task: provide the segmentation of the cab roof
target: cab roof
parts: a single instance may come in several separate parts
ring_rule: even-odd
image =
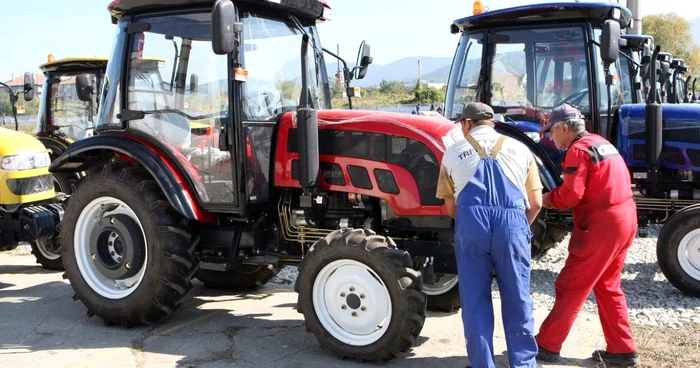
[[[42,72],[63,71],[68,71],[88,69],[106,68],[108,57],[69,57],[42,64],[39,67]]]
[[[643,49],[643,45],[648,41],[650,41],[649,43],[650,49],[654,44],[654,38],[649,35],[629,35],[625,34],[620,37],[626,40],[627,45],[620,45],[620,48],[625,48],[634,50],[638,51]]]
[[[541,24],[545,22],[558,22],[589,21],[595,26],[602,26],[606,19],[617,19],[623,28],[627,27],[630,23],[632,15],[628,9],[618,4],[610,3],[591,3],[559,2],[528,5],[490,11],[468,17],[455,20],[451,26],[451,33],[455,33],[490,27],[500,27],[510,25],[524,25]]]
[[[213,6],[216,0],[113,0],[108,6],[108,10],[115,19],[118,19],[128,15],[160,10],[178,10],[189,7],[195,8],[205,6]],[[288,11],[293,11],[295,14],[315,18],[322,18],[324,11],[324,7],[331,9],[327,0],[234,0],[235,3],[243,3],[256,4],[262,7],[275,8]]]

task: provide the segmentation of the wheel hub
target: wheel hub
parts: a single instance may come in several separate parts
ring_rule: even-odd
[[[144,258],[144,241],[141,230],[137,223],[127,215],[117,214],[102,219],[96,223],[90,236],[90,251],[93,263],[98,272],[108,278],[116,280],[124,280],[137,274],[143,264]]]
[[[388,290],[381,280],[372,269],[357,261],[344,259],[330,263],[320,271],[314,284],[314,303],[320,321],[335,338],[352,345],[363,346],[372,343],[384,334],[391,319],[392,312],[391,300]]]

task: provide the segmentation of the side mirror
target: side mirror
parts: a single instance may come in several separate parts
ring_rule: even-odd
[[[190,93],[193,94],[198,92],[198,87],[199,83],[198,80],[198,76],[196,73],[192,73],[190,77]]]
[[[236,32],[242,32],[242,24],[234,22],[235,12],[235,8],[231,0],[217,0],[213,6],[212,17],[212,48],[215,54],[221,55],[225,55],[234,51],[236,38]]]
[[[29,101],[33,100],[35,92],[34,83],[34,78],[33,74],[29,72],[25,72],[24,77],[23,92],[25,101]]]
[[[611,20],[606,20],[602,30],[600,43],[601,57],[602,61],[607,65],[613,64],[618,60],[619,54],[619,44],[621,31],[620,29],[620,25],[617,21]]]
[[[79,100],[85,102],[91,102],[94,94],[94,87],[92,83],[92,80],[89,75],[80,75],[76,77],[76,84],[75,82],[77,94]]]
[[[359,80],[364,78],[367,72],[367,67],[374,61],[370,55],[370,45],[364,41],[363,41],[360,46],[356,63],[355,73],[354,78]]]

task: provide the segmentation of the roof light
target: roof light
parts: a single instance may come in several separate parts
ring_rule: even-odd
[[[48,54],[47,58],[47,62],[49,62],[50,63],[55,61],[55,57],[52,53]]]
[[[480,0],[476,0],[473,4],[473,15],[475,15],[482,14],[485,10],[483,5],[481,1]]]
[[[621,12],[619,8],[614,8],[612,12],[612,15],[613,19],[619,20],[621,15]]]

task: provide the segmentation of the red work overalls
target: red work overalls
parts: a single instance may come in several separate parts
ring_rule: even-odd
[[[637,228],[637,214],[631,186],[630,175],[625,162],[613,145],[599,135],[583,132],[570,146],[563,161],[564,184],[551,192],[549,199],[552,206],[557,209],[573,209],[574,226],[569,245],[569,256],[555,284],[556,297],[554,307],[541,326],[536,338],[540,346],[548,351],[559,352],[582,306],[592,290],[594,291],[601,322],[607,345],[606,351],[612,353],[628,353],[636,351],[629,320],[626,299],[621,288],[621,274],[628,249],[634,240]]]

